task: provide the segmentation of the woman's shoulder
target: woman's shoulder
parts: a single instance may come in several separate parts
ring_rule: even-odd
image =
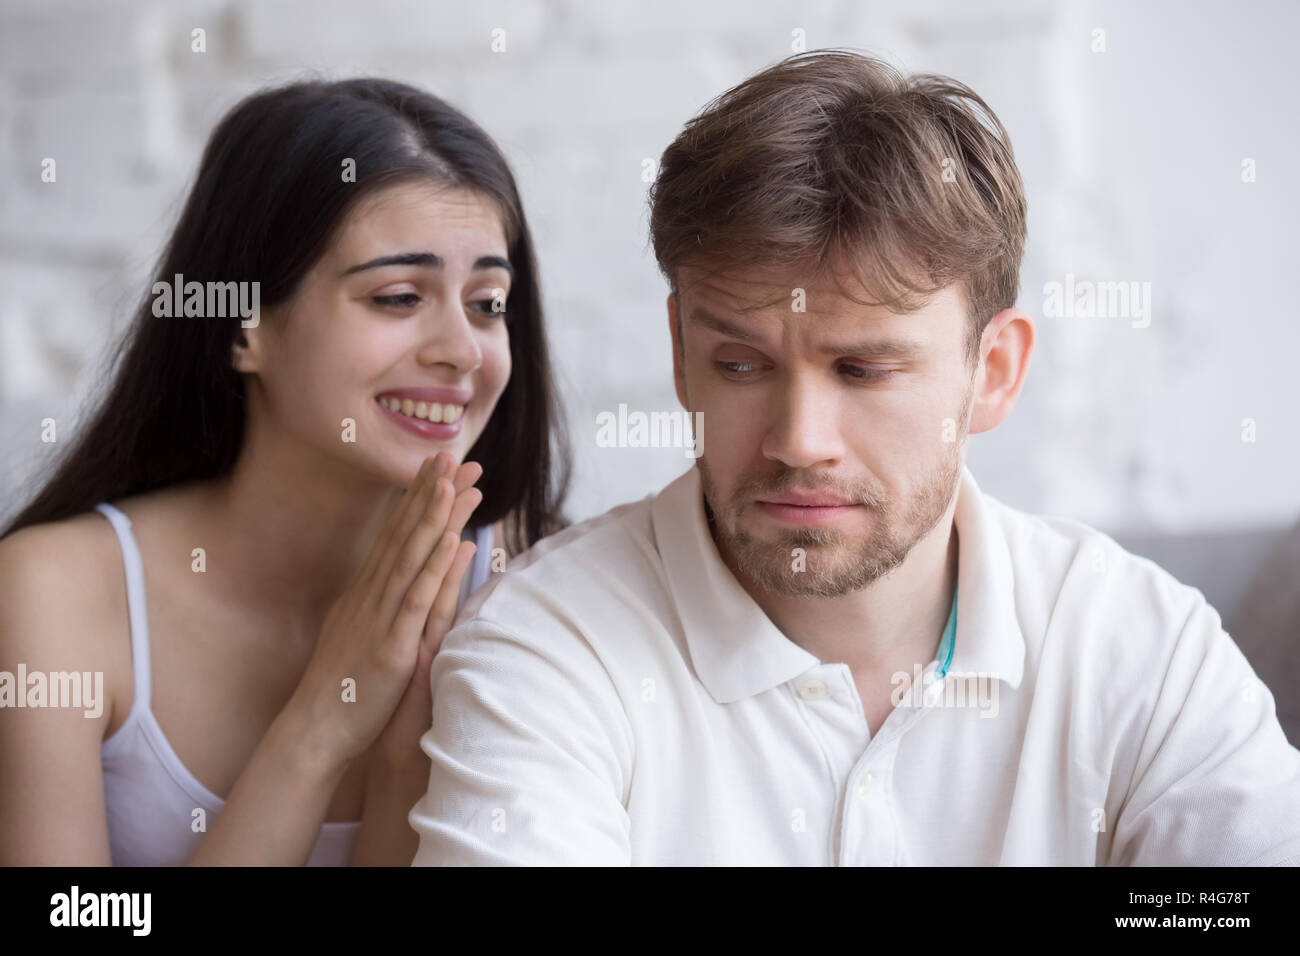
[[[102,578],[105,571],[114,568],[121,571],[121,544],[114,527],[104,514],[94,507],[71,517],[26,526],[0,540],[0,575],[19,575],[27,585],[39,586],[66,586],[70,575],[84,576],[98,573]],[[184,485],[114,499],[107,503],[127,517],[130,526],[138,519],[153,520],[191,490]]]
[[[88,631],[102,633],[103,620],[123,621],[127,609],[123,545],[108,516],[94,508],[67,518],[30,525],[0,539],[0,607],[24,609],[37,613],[40,619],[57,623],[64,631],[68,626],[99,621],[99,626]],[[121,497],[108,503],[127,517],[128,530],[138,522],[168,521],[168,513],[194,490],[185,485]],[[69,640],[80,631],[75,626]]]
[[[68,518],[24,527],[0,540],[0,666],[0,670],[14,671],[20,662],[28,672],[103,672],[110,699],[130,666],[129,626],[121,551],[112,525],[97,511],[89,511]]]
[[[107,572],[118,560],[116,535],[110,523],[98,511],[88,511],[68,518],[26,526],[0,540],[0,586],[7,597],[26,603],[48,603],[72,607],[93,594],[104,580]]]

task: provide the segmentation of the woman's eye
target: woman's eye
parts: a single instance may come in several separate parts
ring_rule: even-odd
[[[404,308],[409,308],[420,303],[420,298],[418,294],[412,293],[402,293],[393,295],[372,297],[372,301],[379,305],[387,307]]]
[[[491,299],[478,300],[470,303],[471,307],[475,308],[483,314],[505,318],[507,314],[507,309],[504,302],[499,309],[494,307],[498,300],[490,298]]]

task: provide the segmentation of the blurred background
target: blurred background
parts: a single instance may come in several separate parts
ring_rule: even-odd
[[[539,251],[548,316],[577,461],[569,514],[578,520],[656,490],[690,466],[679,449],[597,447],[597,414],[618,409],[675,410],[664,295],[647,239],[644,168],[712,97],[796,49],[841,46],[881,55],[902,70],[944,72],[974,87],[1008,126],[1029,197],[1029,239],[1019,304],[1035,317],[1039,334],[1028,382],[1010,420],[970,441],[968,464],[985,491],[1021,510],[1070,516],[1098,527],[1206,593],[1275,695],[1300,674],[1300,541],[1295,525],[1300,512],[1300,330],[1292,291],[1300,185],[1288,166],[1300,153],[1295,112],[1297,73],[1290,42],[1300,29],[1300,8],[1283,2],[1033,2],[1010,0],[547,2],[368,0],[194,0],[190,2],[5,0],[0,10],[0,519],[16,512],[104,379],[107,359],[172,225],[211,127],[230,106],[257,87],[305,75],[381,74],[423,86],[468,112],[495,137],[514,166]],[[1150,319],[1044,317],[1045,287],[1067,279],[1151,283]],[[1300,702],[1277,697],[1294,742]],[[39,441],[44,417],[60,423],[57,446]],[[57,159],[57,185],[41,182],[42,158]]]

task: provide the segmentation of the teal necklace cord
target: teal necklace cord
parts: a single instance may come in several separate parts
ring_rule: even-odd
[[[957,588],[954,587],[953,601],[949,616],[935,661],[943,661],[938,674],[938,679],[943,679],[946,675],[951,664],[955,646],[957,607]]]

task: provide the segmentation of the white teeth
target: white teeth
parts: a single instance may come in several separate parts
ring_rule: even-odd
[[[379,399],[380,403],[391,410],[409,416],[427,420],[434,423],[452,423],[460,418],[464,410],[464,406],[437,403],[417,402],[411,399],[400,399],[394,396],[386,396]]]

